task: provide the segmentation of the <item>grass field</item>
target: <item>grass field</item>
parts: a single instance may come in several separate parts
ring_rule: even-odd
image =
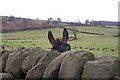
[[[110,28],[108,27],[89,27],[77,26],[77,27],[73,26],[73,27],[69,27],[69,28],[73,28],[74,27],[74,28],[80,31],[85,32],[83,31],[87,32],[91,32],[103,34],[105,35],[101,35],[87,34],[79,33],[79,32],[77,33],[78,39],[76,40],[69,41],[70,45],[71,43],[72,51],[84,50],[89,51],[95,54],[96,56],[96,57],[104,55],[113,56],[118,56],[118,37],[114,37],[113,35],[117,33],[118,33],[118,29],[115,27]],[[50,29],[46,29],[32,30],[20,31],[7,33],[3,33],[2,36],[2,42],[6,49],[11,50],[15,48],[15,47],[21,45],[19,46],[32,47],[40,47],[46,50],[50,50],[51,46],[52,45],[48,42],[47,33],[50,30],[53,32],[53,33],[55,37],[62,37],[62,30],[64,29],[58,28],[50,28]],[[73,36],[73,32],[71,31],[69,31],[69,36]]]

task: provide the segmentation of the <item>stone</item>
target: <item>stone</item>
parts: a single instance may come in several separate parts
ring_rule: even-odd
[[[5,72],[6,63],[9,55],[11,52],[12,51],[5,51],[4,53],[0,58],[1,60],[2,58],[1,62],[2,60],[1,65],[0,67],[3,67],[1,68],[0,69],[3,69],[1,70],[0,70],[1,74],[3,72]]]
[[[13,73],[11,74],[13,75],[17,78],[24,78],[25,76],[25,75],[22,70],[21,65],[22,67],[22,63],[29,53],[30,49],[25,49],[22,47],[20,47],[15,50],[10,54],[9,55],[9,56],[6,63],[6,67],[5,71],[9,73]]]
[[[101,79],[99,78],[103,79],[110,80],[116,75],[119,75],[120,69],[119,71],[120,65],[120,59],[116,57],[103,56],[99,58],[94,61],[89,61],[85,63],[87,64],[85,64],[82,76],[83,79],[87,78],[88,79],[92,78]]]
[[[91,52],[81,51],[77,51],[73,53],[71,53],[67,55],[66,56],[63,60],[63,61],[60,67],[59,75],[59,79],[68,79],[66,78],[70,79],[68,78],[75,79],[80,79],[81,76],[80,76],[83,70],[83,69],[85,62],[90,61],[96,60],[95,59],[95,58],[94,54],[90,53]]]
[[[4,54],[5,50],[5,47],[2,45],[0,45],[0,57]]]
[[[42,78],[44,71],[50,62],[52,62],[56,57],[60,55],[60,52],[54,51],[50,51],[48,52],[47,53],[47,54],[41,58],[38,62],[36,66],[35,66],[30,70],[27,72],[26,76],[27,80],[28,78],[32,79],[33,78],[38,78],[36,79],[41,78]]]
[[[51,78],[54,79],[52,78],[56,79],[55,78],[57,79],[58,78],[58,74],[59,72],[60,66],[64,58],[67,54],[71,53],[72,52],[69,51],[65,52],[60,55],[53,60],[46,68],[43,75],[43,79],[49,78],[47,79]]]
[[[36,48],[32,49],[29,53],[29,54],[25,59],[22,64],[22,70],[25,74],[26,73],[38,63],[41,58],[47,54],[48,53],[44,50],[40,48]]]
[[[12,74],[8,73],[0,73],[0,77],[1,79],[0,80],[14,80],[14,76],[13,78]]]
[[[115,77],[111,80],[120,80],[120,76],[113,76]]]

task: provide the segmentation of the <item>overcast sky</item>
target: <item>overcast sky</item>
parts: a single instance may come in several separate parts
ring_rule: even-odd
[[[16,17],[32,18],[36,19],[37,18],[46,20],[48,18],[52,17],[54,19],[58,19],[56,18],[60,17],[62,21],[74,21],[81,20],[79,21],[83,22],[87,19],[92,20],[101,20],[114,21],[118,21],[118,4],[119,0],[0,0],[0,16],[8,16],[12,15]]]

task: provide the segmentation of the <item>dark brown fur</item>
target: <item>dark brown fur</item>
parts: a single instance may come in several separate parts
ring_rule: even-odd
[[[48,36],[49,42],[50,42],[52,46],[51,50],[56,50],[60,52],[70,51],[71,49],[71,48],[70,44],[67,43],[69,35],[68,32],[66,28],[65,29],[64,27],[62,40],[58,39],[59,38],[56,39],[54,38],[52,32],[50,31],[48,32]]]

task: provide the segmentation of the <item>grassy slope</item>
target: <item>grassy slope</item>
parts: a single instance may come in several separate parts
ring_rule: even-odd
[[[113,56],[117,56],[118,52],[118,39],[117,37],[113,37],[113,33],[114,34],[118,32],[117,28],[112,28],[96,27],[85,27],[79,26],[75,28],[80,31],[92,32],[95,32],[105,34],[103,35],[98,35],[86,34],[78,33],[78,40],[70,41],[68,42],[71,44],[72,50],[81,50],[80,48],[81,46],[83,51],[84,50],[90,51],[94,53],[95,53],[96,56],[106,55]],[[21,31],[9,33],[3,33],[3,36],[2,41],[6,48],[6,49],[10,49],[10,50],[14,48],[19,45],[21,45],[27,47],[41,47],[45,49],[50,50],[49,48],[51,47],[50,43],[48,41],[47,34],[48,30],[51,30],[53,33],[55,37],[61,37],[62,35],[62,29],[56,28],[53,28],[49,29],[33,30]],[[71,37],[73,34],[70,30],[69,32]],[[116,50],[114,51],[110,50],[112,49]],[[109,48],[107,49],[103,50],[105,49],[103,48]],[[93,50],[90,50],[91,49]]]

